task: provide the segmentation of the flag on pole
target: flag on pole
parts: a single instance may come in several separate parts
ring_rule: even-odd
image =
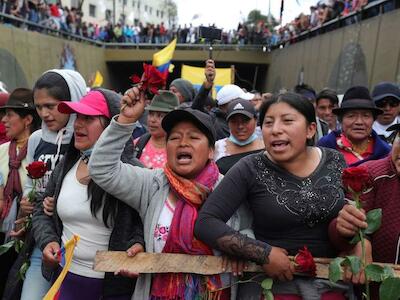
[[[205,77],[204,72],[204,68],[198,67],[194,67],[186,65],[182,65],[181,78],[185,79],[191,82],[196,89],[198,90],[201,86],[204,81]],[[214,98],[216,97],[216,93],[225,85],[232,83],[232,68],[216,68],[216,76],[214,80],[214,84],[212,92]]]
[[[43,299],[44,300],[56,300],[59,298],[60,288],[64,279],[67,274],[71,264],[74,250],[80,238],[78,235],[74,235],[70,240],[66,242],[64,246],[58,251],[57,256],[61,266],[63,267],[62,271],[59,276]]]
[[[282,24],[282,20],[284,8],[284,0],[281,0],[280,16],[280,24]]]
[[[172,72],[172,68],[173,66],[171,63],[176,46],[177,40],[176,38],[171,42],[164,48],[158,52],[156,52],[153,56],[153,60],[152,65],[154,66],[167,78],[169,72]]]
[[[91,88],[92,86],[92,88],[97,87],[101,87],[103,83],[103,78],[102,74],[98,71],[96,71],[94,80],[93,81]]]

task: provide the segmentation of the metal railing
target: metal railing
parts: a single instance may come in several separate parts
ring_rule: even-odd
[[[303,32],[291,38],[273,45],[263,44],[213,44],[213,49],[216,50],[265,51],[283,47],[304,40],[311,38],[318,35],[338,29],[387,12],[387,7],[391,5],[391,10],[400,8],[400,0],[378,0],[370,3],[364,7],[359,11],[354,11],[345,16],[339,16],[327,22],[320,26]],[[49,27],[7,14],[0,12],[0,23],[13,25],[17,25],[22,28],[70,40],[86,43],[105,48],[134,49],[162,49],[167,44],[141,43],[119,43],[99,41],[61,30],[53,29]],[[176,49],[181,50],[208,50],[210,45],[204,44],[187,44],[177,44]]]
[[[345,16],[340,15],[336,18],[332,19],[318,27],[316,27],[306,31],[304,31],[296,36],[292,37],[290,40],[284,41],[272,46],[271,49],[279,48],[288,44],[293,44],[313,37],[322,34],[347,26],[351,25],[375,16],[383,14],[396,9],[400,8],[400,0],[379,0],[371,2],[358,11],[354,11]]]
[[[156,49],[165,47],[166,43],[162,44],[148,43],[130,43],[126,42],[122,43],[107,42],[99,41],[61,30],[54,29],[49,27],[20,18],[0,12],[0,23],[2,23],[6,26],[8,25],[13,26],[17,25],[19,28],[26,29],[53,36],[75,41],[92,44],[100,47],[109,48],[138,49]],[[213,44],[213,50],[232,50],[263,51],[263,45],[259,44],[242,45],[238,44]],[[184,43],[182,44],[177,44],[176,49],[181,50],[209,50],[209,44],[189,44]]]

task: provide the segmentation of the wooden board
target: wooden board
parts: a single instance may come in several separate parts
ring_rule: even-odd
[[[123,268],[135,273],[191,273],[207,275],[218,274],[223,273],[221,257],[213,256],[196,256],[181,254],[157,253],[139,253],[133,257],[128,257],[126,252],[114,251],[98,251],[95,258],[94,271],[110,272],[114,272]]]
[[[215,256],[199,256],[180,254],[158,253],[139,253],[134,257],[128,257],[125,251],[98,251],[95,258],[94,270],[101,272],[114,272],[121,269],[125,269],[135,273],[192,273],[204,275],[211,275],[231,272],[230,265],[223,271],[223,261],[221,257]],[[329,273],[329,264],[332,259],[324,258],[315,258],[317,270],[317,277],[328,279]],[[245,272],[263,272],[262,268],[251,262]],[[396,277],[400,277],[400,265],[394,265],[386,264],[393,268]]]

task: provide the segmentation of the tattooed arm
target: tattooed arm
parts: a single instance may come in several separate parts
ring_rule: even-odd
[[[257,240],[248,237],[238,232],[234,232],[224,235],[217,239],[217,247],[221,250],[228,254],[233,256],[242,258],[253,261],[261,265],[269,263],[269,259],[268,256],[271,250],[271,246],[267,244]]]
[[[272,246],[265,242],[253,239],[232,229],[226,223],[238,208],[242,204],[247,201],[251,196],[249,191],[252,191],[253,187],[251,182],[255,177],[251,170],[251,156],[237,163],[227,174],[215,190],[209,197],[203,206],[198,217],[195,228],[195,233],[197,237],[205,242],[215,249],[219,249],[225,253],[245,260],[249,260],[263,266],[264,271],[270,276],[282,280],[288,280],[292,279],[293,267],[287,255],[286,250]]]
[[[252,161],[246,158],[235,165],[227,174],[208,198],[199,213],[198,219],[195,228],[195,233],[197,237],[211,246],[231,255],[256,262],[260,264],[267,262],[271,246],[264,242],[253,239],[229,227],[226,223],[240,206],[246,202],[249,195],[249,191],[252,189],[251,182],[247,179],[252,177],[250,168]],[[247,213],[244,219],[252,218]],[[248,210],[249,214],[252,213]]]

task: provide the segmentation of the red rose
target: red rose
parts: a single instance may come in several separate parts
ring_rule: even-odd
[[[312,255],[309,251],[305,245],[304,248],[300,250],[299,251],[298,253],[294,258],[296,272],[303,273],[307,274],[314,277],[316,276],[316,265],[314,259]]]
[[[28,176],[33,179],[38,179],[44,176],[48,169],[47,166],[47,164],[41,161],[35,161],[28,165],[26,168],[28,172]]]
[[[365,167],[359,166],[361,167],[352,167],[344,169],[342,176],[342,181],[345,188],[347,190],[350,192],[360,193],[370,187],[371,185],[370,177],[369,176],[368,171]]]
[[[166,84],[166,76],[159,71],[155,66],[147,64],[143,64],[144,73],[143,73],[141,78],[136,75],[131,76],[130,78],[134,84],[141,83],[142,83],[142,87],[141,88],[142,91],[147,91],[153,94],[158,94],[158,90],[164,88]]]

